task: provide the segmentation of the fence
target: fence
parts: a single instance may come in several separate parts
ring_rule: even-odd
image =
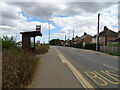
[[[115,53],[119,54],[120,52],[120,47],[110,46],[100,46],[100,51],[107,52]]]

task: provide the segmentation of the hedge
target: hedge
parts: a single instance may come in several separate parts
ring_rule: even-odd
[[[90,44],[85,44],[84,49],[96,50],[96,44],[94,43],[88,43]]]
[[[74,47],[77,48],[83,48],[83,44],[81,43],[77,44],[75,44]]]

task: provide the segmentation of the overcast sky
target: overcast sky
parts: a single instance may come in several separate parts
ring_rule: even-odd
[[[51,29],[51,39],[56,38],[64,39],[65,33],[67,36],[67,40],[70,32],[70,38],[72,38],[72,33],[74,29],[75,35],[80,36],[84,34],[84,32],[85,32],[93,36],[94,35],[97,33],[97,16],[99,12],[100,14],[100,31],[102,31],[104,26],[106,26],[110,29],[117,32],[118,30],[118,4],[117,0],[113,2],[76,2],[64,0],[51,2],[47,2],[47,0],[44,1],[40,0],[40,2],[35,2],[35,0],[30,2],[19,2],[14,0],[10,2],[1,1],[0,4],[2,9],[1,18],[2,22],[0,24],[0,29],[2,32],[1,36],[6,35],[11,36],[15,36],[17,40],[17,41],[21,41],[22,38],[21,37],[20,32],[27,31],[34,31],[36,27],[36,25],[41,25],[42,27],[42,32],[43,36],[41,37],[37,37],[36,40],[40,40],[42,44],[42,42],[48,42],[48,20],[52,20],[53,22],[52,21],[50,25]]]

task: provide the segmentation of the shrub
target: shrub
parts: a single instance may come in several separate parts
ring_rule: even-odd
[[[75,44],[70,44],[70,47],[75,47]]]
[[[64,45],[68,47],[70,45],[68,44]]]
[[[5,88],[23,88],[27,86],[29,84],[30,84],[31,81],[34,75],[36,67],[38,66],[39,62],[38,58],[36,58],[36,57],[33,53],[21,50],[22,49],[11,48],[11,49],[3,51],[2,58],[3,58],[2,67],[3,68],[2,71],[2,87]]]
[[[116,43],[112,44],[108,44],[107,46],[111,46],[120,47],[120,43]]]
[[[88,43],[87,45],[86,43],[84,47],[85,49],[96,50],[96,44],[94,43]]]
[[[83,48],[83,44],[81,43],[73,45],[76,47],[74,48]]]
[[[5,37],[3,37],[2,42],[2,47],[3,45],[2,50],[3,50],[2,55],[2,88],[23,88],[28,86],[31,82],[33,78],[35,71],[39,64],[39,60],[38,59],[35,55],[36,54],[30,53],[32,52],[25,51],[20,48],[16,47],[16,44],[14,40],[13,41],[13,36],[12,38],[8,38],[7,36]]]
[[[2,41],[2,47],[3,51],[5,49],[10,49],[12,47],[16,47],[16,44],[13,37],[9,38],[6,34],[6,36],[3,36]]]
[[[36,54],[44,54],[48,52],[49,46],[48,44],[44,44],[40,45],[37,45],[35,51]]]

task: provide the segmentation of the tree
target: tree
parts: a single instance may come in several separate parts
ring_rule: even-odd
[[[53,39],[50,41],[50,45],[61,45],[62,44],[60,39]]]
[[[11,47],[15,47],[16,45],[15,41],[13,37],[9,38],[6,34],[6,36],[3,36],[2,41],[2,49],[10,49]]]

